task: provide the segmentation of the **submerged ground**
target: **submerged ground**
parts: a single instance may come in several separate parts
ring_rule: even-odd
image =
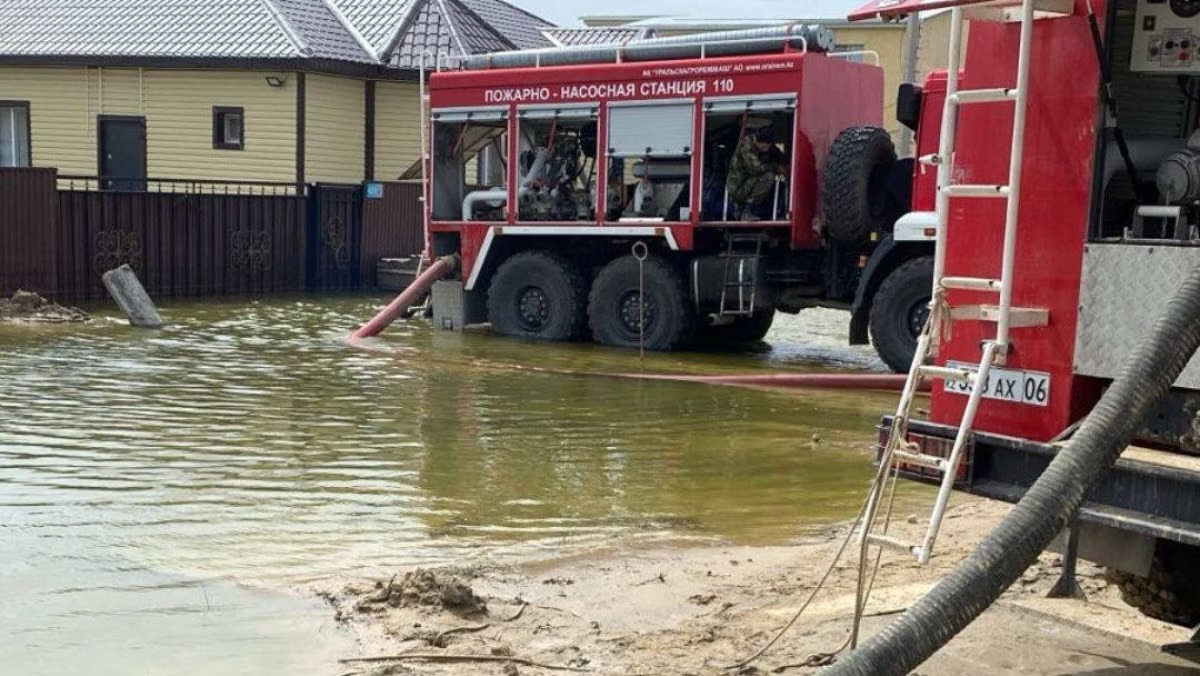
[[[636,371],[722,373],[766,370],[883,370],[869,349],[844,346],[845,314],[815,310],[779,321],[765,344],[742,354],[646,355],[585,345],[532,344],[480,335],[433,332],[421,322],[397,325],[367,350],[349,348],[342,338],[385,300],[377,297],[301,298],[248,302],[167,304],[163,331],[134,331],[102,306],[88,325],[0,327],[0,674],[178,675],[489,674],[540,673],[538,668],[500,663],[342,663],[338,660],[410,651],[500,657],[510,654],[601,674],[728,674],[727,666],[757,649],[788,619],[829,560],[836,526],[857,513],[869,478],[874,425],[895,400],[890,394],[776,391],[608,377]],[[1116,601],[1093,567],[1081,569],[1092,603],[1037,601],[1057,571],[1048,554],[1005,601],[919,672],[927,676],[974,673],[1184,674],[1193,668],[1153,648],[1188,633],[1143,621]],[[898,558],[885,562],[866,630],[873,633],[946,571],[1005,511],[1004,505],[957,499],[934,566],[920,571]],[[758,667],[768,670],[838,646],[845,637],[854,571],[841,567],[830,591]],[[452,598],[486,604],[474,612],[417,603],[430,595],[391,588],[419,567],[471,587]],[[919,530],[928,489],[906,484],[896,509],[900,529]]]
[[[474,335],[433,332],[421,323],[397,325],[378,343],[383,352],[354,351],[341,341],[347,331],[372,313],[382,299],[306,297],[249,302],[164,304],[165,330],[133,331],[102,306],[90,325],[0,326],[0,593],[0,674],[128,674],[331,673],[351,640],[310,590],[328,579],[381,576],[411,566],[521,563],[580,552],[632,535],[756,545],[781,544],[854,514],[869,472],[868,450],[879,413],[892,403],[889,395],[801,394],[596,377],[595,373],[645,370],[717,373],[764,369],[881,369],[869,350],[842,346],[843,314],[819,311],[780,322],[765,345],[746,354],[648,355],[642,367],[633,353],[584,345],[538,345]],[[574,371],[576,375],[530,371],[529,367]]]

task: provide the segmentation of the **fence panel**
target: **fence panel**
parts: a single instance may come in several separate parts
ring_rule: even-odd
[[[362,224],[362,187],[358,185],[318,184],[310,190],[308,228],[308,287],[313,290],[342,290],[359,288],[361,279],[360,273]]]
[[[123,264],[131,265],[154,298],[277,293],[311,290],[347,290],[375,284],[374,267],[380,258],[420,253],[424,246],[419,183],[384,182],[382,196],[363,201],[362,185],[304,185],[159,179],[144,179],[145,191],[104,190],[101,177],[57,175],[54,169],[0,169],[0,293],[9,293],[21,286],[67,302],[105,297],[101,273]]]
[[[105,294],[99,275],[122,264],[131,265],[153,297],[233,295],[297,291],[304,289],[305,234],[305,195],[278,191],[141,192],[97,191],[86,185],[72,190],[70,186],[59,191],[58,239],[62,242],[60,283],[73,299],[97,298]]]
[[[52,297],[60,296],[57,280],[57,264],[58,242],[55,224],[57,219],[56,174],[55,169],[27,168],[0,168],[0,293],[7,297],[20,287]]]
[[[360,277],[367,285],[373,285],[376,264],[382,258],[420,254],[424,246],[424,239],[420,184],[411,182],[387,182],[382,184],[384,192],[380,198],[366,198],[363,202],[363,214]]]

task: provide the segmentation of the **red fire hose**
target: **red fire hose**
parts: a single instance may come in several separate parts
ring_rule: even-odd
[[[901,374],[837,373],[784,373],[762,374],[720,375],[705,376],[693,375],[628,373],[615,375],[629,378],[752,386],[788,388],[860,389],[891,391],[899,391],[904,387],[906,376]],[[922,389],[927,390],[929,386],[925,385]]]
[[[456,256],[450,255],[438,259],[402,291],[395,299],[368,322],[351,334],[350,340],[354,341],[378,335],[385,329],[430,288],[434,282],[450,274],[456,269],[458,261]]]

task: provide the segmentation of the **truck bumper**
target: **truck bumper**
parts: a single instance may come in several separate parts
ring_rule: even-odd
[[[1200,547],[1200,458],[1131,446],[1108,472],[1077,518],[1083,531],[1079,556],[1137,574],[1149,566],[1154,540],[1160,538]],[[956,490],[1015,504],[1037,480],[1058,451],[1060,446],[1007,436],[975,432],[972,437],[959,470]],[[947,456],[956,432],[955,427],[913,420],[909,426],[909,438],[929,454]],[[938,480],[924,469],[900,467],[900,476],[933,484]],[[890,415],[880,424],[875,459],[876,466],[892,428]]]

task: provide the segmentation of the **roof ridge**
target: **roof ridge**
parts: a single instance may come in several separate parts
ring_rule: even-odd
[[[381,60],[390,61],[392,55],[399,46],[402,41],[405,31],[411,24],[417,13],[416,9],[418,5],[429,0],[408,0],[401,16],[394,29],[379,52],[379,56]]]
[[[447,28],[454,43],[457,43],[460,54],[467,57],[468,53],[453,23],[450,11],[446,8],[446,0],[437,0],[438,5],[443,18],[446,22]]]
[[[552,34],[555,29],[553,28],[540,28],[539,33],[556,47],[563,47],[565,46],[557,37]]]
[[[523,8],[506,0],[491,0],[494,2],[505,5],[508,7],[539,21],[547,25],[543,27],[557,28],[557,26],[552,22]]]
[[[260,0],[260,2],[275,21],[276,23],[301,56],[309,57],[315,52],[304,40],[291,24],[281,10],[274,4],[274,0]]]
[[[447,1],[451,2],[459,9],[469,15],[476,21],[478,25],[492,34],[492,35],[511,49],[517,49],[517,45],[510,39],[486,21],[476,12],[460,0],[438,0],[444,4]],[[454,35],[453,27],[451,24],[452,35]],[[466,56],[466,50],[462,51]]]
[[[334,0],[317,0],[331,12],[336,19],[373,61],[379,62],[380,58],[379,55],[371,44],[348,18]]]

